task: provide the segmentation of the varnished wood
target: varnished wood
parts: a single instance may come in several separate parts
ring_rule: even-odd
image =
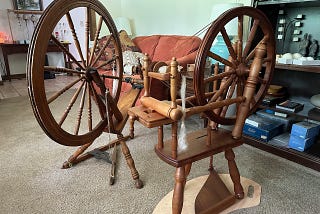
[[[171,149],[171,139],[164,142],[164,146],[163,149],[159,149],[155,148],[155,151],[160,158],[167,163],[175,167],[179,167],[205,158],[218,153],[223,152],[227,148],[231,148],[239,146],[243,144],[243,139],[236,140],[232,138],[230,131],[221,128],[213,132],[211,136],[211,140],[213,143],[208,147],[206,143],[207,132],[207,128],[199,130],[187,134],[187,144],[188,150],[181,152],[176,158],[172,158]]]
[[[206,81],[212,81],[228,72],[234,72],[238,78],[234,78],[233,82],[237,82],[237,90],[235,90],[238,96],[242,96],[242,89],[241,84],[245,83],[248,74],[248,70],[251,66],[251,61],[254,57],[254,54],[257,47],[252,45],[253,38],[261,35],[261,39],[260,42],[266,43],[267,49],[267,53],[264,59],[269,59],[266,63],[265,71],[258,76],[266,82],[257,86],[254,96],[255,103],[249,107],[249,113],[252,113],[258,106],[266,92],[267,86],[271,80],[275,63],[275,41],[272,26],[265,15],[260,11],[250,7],[239,7],[233,9],[231,13],[224,13],[214,22],[208,30],[199,49],[197,56],[195,65],[194,78],[195,93],[199,105],[204,105],[208,103],[206,96],[205,98],[206,90],[205,85]],[[204,71],[207,58],[213,58],[226,67],[229,67],[229,71],[226,70],[219,74],[209,78],[210,80],[204,77]],[[219,56],[219,53],[213,53],[211,48],[215,39],[219,33],[221,33],[228,48],[231,59],[225,59]],[[228,37],[225,33],[224,25],[234,18],[238,18],[238,25],[235,46],[231,46]],[[220,112],[208,111],[204,113],[212,120],[220,124],[229,125],[235,123],[235,117],[221,114]],[[251,18],[254,24],[249,33],[248,37],[249,43],[246,44],[243,52],[244,40],[245,40],[243,32],[243,17],[247,16]],[[217,93],[221,95],[227,89],[218,87]],[[259,35],[257,30],[259,28]],[[215,100],[213,97],[211,101]],[[224,75],[228,76],[228,73]]]
[[[228,207],[234,204],[236,200],[235,198],[229,191],[215,170],[211,170],[209,174],[208,178],[205,183],[200,190],[195,200],[195,213],[200,214],[214,214],[219,213]]]
[[[80,146],[63,165],[64,169],[93,156],[88,153],[84,153],[103,132],[110,132],[118,135],[118,139],[99,148],[100,151],[109,149],[117,144],[121,144],[122,152],[138,189],[143,186],[126,142],[129,136],[123,137],[122,132],[128,118],[128,109],[135,104],[142,89],[132,89],[119,99],[121,88],[121,81],[123,77],[123,66],[121,46],[119,36],[114,23],[109,13],[98,0],[56,0],[51,3],[43,13],[35,29],[28,51],[27,69],[29,94],[34,113],[40,125],[48,136],[58,143],[68,146]],[[47,99],[45,91],[44,76],[44,71],[52,71],[79,75],[79,78],[63,87]],[[70,58],[74,67],[61,68],[56,66],[45,66],[44,61],[48,45],[52,42]],[[76,48],[80,61],[53,35],[53,31],[60,22],[62,17],[66,17],[73,39],[72,43]],[[84,9],[86,13],[85,28],[84,32],[76,30],[70,11],[80,8]],[[94,55],[99,38],[105,36],[109,36],[109,40],[104,45],[98,54]],[[112,48],[113,58],[106,60],[101,57],[107,46]],[[57,115],[52,106],[57,105],[66,105],[64,114]],[[115,174],[115,167],[116,149],[114,149],[113,161],[111,176],[113,181]],[[97,13],[100,17],[98,26],[89,26],[97,24],[92,19]],[[110,71],[102,70],[102,66],[113,63]],[[94,46],[90,51],[89,46],[89,38],[94,38]],[[84,53],[80,44],[79,38],[84,38]],[[71,126],[64,121],[73,122],[72,131],[67,130]],[[100,35],[102,26],[107,35]],[[99,74],[106,71],[106,75]],[[97,65],[98,60],[103,62]],[[94,27],[98,29],[93,31]],[[58,103],[59,100],[64,102]]]
[[[268,36],[272,33],[272,27],[261,12],[249,7],[240,7],[225,12],[212,24],[204,38],[196,57],[194,77],[195,97],[198,102],[195,106],[189,107],[182,113],[186,118],[192,115],[205,113],[208,118],[207,128],[190,132],[186,137],[186,148],[178,151],[177,122],[183,117],[174,117],[167,112],[180,109],[181,100],[176,100],[178,84],[175,65],[171,67],[170,84],[171,103],[148,97],[148,94],[141,98],[142,107],[135,107],[129,110],[132,119],[137,120],[147,127],[151,128],[158,125],[158,143],[155,147],[155,151],[160,159],[176,168],[174,192],[172,202],[172,213],[181,213],[183,205],[183,195],[185,182],[191,168],[191,163],[210,157],[209,169],[210,175],[206,183],[198,195],[196,200],[196,213],[218,213],[235,202],[235,198],[243,198],[243,190],[240,180],[240,176],[232,149],[243,144],[242,131],[244,123],[250,112],[258,105],[265,93],[273,73],[274,63],[274,40]],[[218,177],[213,168],[213,155],[220,153],[224,152],[227,160],[231,179],[234,185],[234,194],[230,193]],[[258,45],[248,54],[252,45],[248,44],[243,53],[243,16],[253,17],[255,25],[249,36],[250,41],[255,35],[257,27],[261,27],[264,35]],[[221,33],[231,55],[226,60],[210,50],[213,42],[218,33]],[[236,44],[232,44],[223,25],[234,18],[238,18],[238,32]],[[219,73],[219,64],[216,65],[214,77],[204,78],[205,64],[209,57],[221,62],[224,66],[223,72]],[[163,143],[163,125],[171,121],[171,138]],[[236,104],[235,115],[227,116],[228,106]],[[233,131],[221,129],[218,124],[234,125]],[[260,76],[263,62],[268,64],[264,76]],[[214,82],[214,87],[212,91],[207,91],[206,84]],[[185,100],[192,101],[194,97],[189,97]],[[248,63],[248,58],[253,59],[252,63]],[[173,65],[176,60],[171,60]],[[146,76],[148,74],[146,66]]]

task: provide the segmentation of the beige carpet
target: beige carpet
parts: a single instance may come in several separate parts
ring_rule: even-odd
[[[221,214],[226,214],[236,210],[255,206],[259,205],[260,201],[261,193],[261,186],[257,183],[249,179],[240,176],[240,180],[245,193],[244,198],[240,200],[236,200],[236,203],[224,210]],[[195,202],[197,195],[202,187],[206,181],[209,175],[204,175],[206,176],[201,176],[193,179],[187,182],[186,185],[184,195],[184,202],[182,212],[182,214],[195,214]],[[155,214],[170,213],[172,208],[172,201],[173,191],[171,191],[160,201],[153,212]],[[226,186],[230,192],[233,192],[233,184],[229,174],[220,174],[219,176]],[[250,185],[251,189],[248,195],[249,187]]]
[[[0,100],[0,214],[28,213],[63,214],[83,213],[134,214],[150,214],[165,195],[173,189],[175,169],[159,159],[154,152],[154,148],[157,138],[157,129],[145,129],[140,125],[136,125],[136,138],[127,142],[142,180],[145,185],[142,189],[135,189],[130,173],[123,157],[118,149],[119,155],[116,182],[113,186],[108,186],[111,165],[93,158],[66,170],[60,169],[61,165],[75,149],[57,144],[47,137],[37,123],[33,115],[28,96]],[[232,213],[265,213],[269,214],[298,213],[319,213],[320,207],[319,189],[320,185],[320,173],[249,146],[245,145],[235,149],[236,158],[241,176],[259,183],[262,188],[261,202],[258,206],[237,210]],[[188,180],[206,175],[209,159],[194,163]],[[221,153],[214,158],[215,168],[219,174],[228,173],[227,162]],[[186,125],[188,130],[197,129],[203,124],[194,116]],[[109,138],[104,134],[97,140],[95,145],[103,145]],[[170,127],[165,127],[166,134],[170,134]],[[128,134],[128,126],[124,131]]]

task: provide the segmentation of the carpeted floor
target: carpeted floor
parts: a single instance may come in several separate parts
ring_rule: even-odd
[[[156,155],[153,150],[157,137],[157,129],[146,129],[137,123],[135,127],[136,138],[127,142],[136,165],[145,186],[141,189],[135,189],[129,170],[119,149],[116,183],[112,186],[108,185],[111,166],[101,160],[91,159],[65,170],[60,168],[62,164],[75,149],[57,144],[47,137],[38,124],[33,114],[28,97],[9,98],[0,101],[0,213],[97,213],[121,213],[130,214],[151,213],[161,199],[173,189],[174,173],[175,169],[160,160]],[[319,213],[320,207],[320,173],[249,146],[245,145],[235,149],[237,161],[241,176],[248,178],[258,183],[263,187],[260,206],[236,211],[233,213],[265,213],[269,214],[298,213]],[[190,179],[207,174],[208,160],[203,160],[194,164],[188,179]],[[219,173],[228,173],[226,161],[221,153],[215,157],[215,167]],[[195,118],[191,118],[186,128],[190,130],[199,128],[202,123]],[[94,145],[104,145],[108,138],[104,133]],[[128,133],[128,126],[124,130]],[[169,126],[164,128],[169,131]]]

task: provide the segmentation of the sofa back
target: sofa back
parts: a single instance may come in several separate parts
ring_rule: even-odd
[[[183,57],[193,52],[196,52],[200,46],[201,40],[199,37],[193,36],[168,35],[153,35],[151,36],[139,36],[133,39],[133,42],[141,49],[142,53],[147,53],[152,61],[169,61],[174,57],[178,58]]]

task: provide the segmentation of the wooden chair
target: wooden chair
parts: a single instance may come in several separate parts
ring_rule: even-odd
[[[155,148],[155,152],[161,160],[176,168],[174,190],[172,202],[172,213],[177,214],[182,212],[183,203],[184,187],[192,166],[192,163],[209,157],[210,161],[209,167],[210,173],[207,180],[197,196],[195,203],[195,213],[217,213],[232,205],[236,199],[244,198],[244,191],[240,181],[240,175],[235,160],[234,148],[243,144],[242,130],[247,116],[255,110],[265,93],[271,78],[274,66],[274,41],[271,26],[264,15],[255,9],[247,7],[242,7],[227,11],[216,20],[209,29],[199,50],[195,65],[194,82],[195,96],[186,98],[190,100],[196,100],[198,105],[193,107],[187,108],[183,111],[177,104],[177,88],[178,80],[177,61],[173,59],[170,66],[170,86],[171,98],[170,102],[159,101],[149,96],[149,75],[155,76],[152,72],[148,72],[148,59],[145,57],[144,72],[145,95],[140,99],[142,106],[129,109],[131,132],[133,136],[133,123],[136,119],[148,128],[158,127],[158,142]],[[194,114],[204,114],[208,120],[207,127],[187,134],[185,144],[186,149],[179,149],[178,134],[178,123],[181,119],[185,119]],[[221,152],[225,154],[228,164],[230,176],[234,185],[234,194],[229,192],[213,168],[212,161],[212,156]],[[210,51],[211,44],[220,31],[228,47],[230,54],[229,59],[224,59],[217,54]],[[224,65],[224,71],[204,79],[204,64],[208,57],[217,60]],[[238,39],[233,46],[226,33],[223,25],[238,16],[239,31]],[[243,19],[244,15],[252,17],[254,24],[250,31],[246,46],[243,47]],[[171,139],[164,141],[163,136],[163,128],[164,124],[171,124]],[[253,40],[257,32],[257,28],[262,29],[263,35],[254,47]],[[206,91],[208,83],[215,83],[216,91]],[[227,113],[228,107],[235,105],[235,112],[230,117]],[[219,124],[231,126],[232,131],[221,128]]]

